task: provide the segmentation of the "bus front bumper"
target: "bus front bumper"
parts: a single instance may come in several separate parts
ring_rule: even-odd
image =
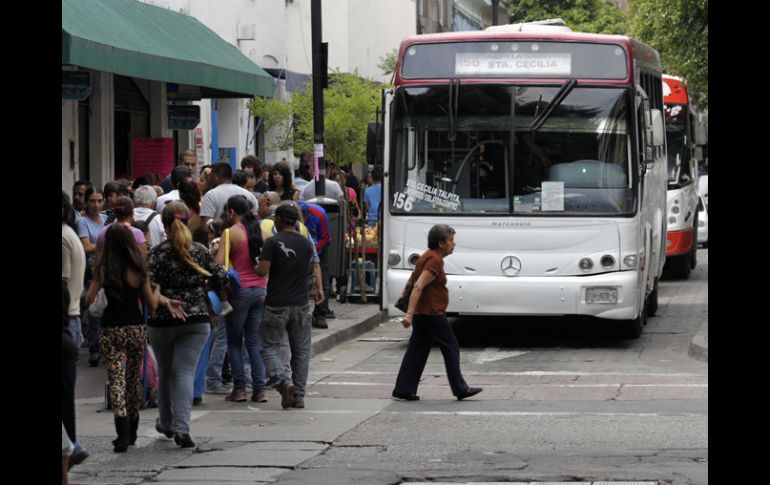
[[[677,231],[669,231],[666,236],[667,240],[666,255],[668,257],[683,255],[691,251],[693,246],[695,243],[695,228],[688,228],[688,229]]]
[[[464,315],[505,315],[538,316],[583,315],[615,320],[634,319],[638,314],[637,302],[638,282],[638,273],[634,271],[622,271],[589,276],[543,277],[520,277],[448,275],[449,305],[446,312]],[[390,269],[387,273],[389,294],[388,311],[390,315],[401,315],[400,311],[393,306],[411,274],[411,270]],[[617,288],[617,303],[590,303],[586,301],[587,289]]]

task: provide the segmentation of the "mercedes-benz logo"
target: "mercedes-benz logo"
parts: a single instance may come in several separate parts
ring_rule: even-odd
[[[518,274],[521,269],[521,261],[517,257],[513,256],[506,256],[501,263],[501,268],[503,273],[507,276],[514,276]]]

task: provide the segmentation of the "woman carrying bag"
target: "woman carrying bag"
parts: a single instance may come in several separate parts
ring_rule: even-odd
[[[173,201],[165,205],[161,217],[167,236],[167,240],[151,249],[148,257],[151,279],[163,288],[165,294],[180,301],[182,307],[180,312],[170,312],[162,308],[150,317],[148,330],[149,338],[156,355],[159,385],[158,402],[159,416],[156,422],[156,430],[169,438],[173,437],[176,444],[184,448],[196,446],[190,435],[191,410],[193,399],[194,375],[199,357],[210,332],[210,316],[207,301],[207,282],[215,289],[224,288],[226,279],[224,268],[218,264],[205,246],[192,241],[192,235],[187,225],[190,211],[182,201]]]
[[[100,288],[104,288],[107,302],[102,319],[99,337],[99,346],[108,374],[109,389],[117,437],[113,442],[115,452],[125,452],[129,444],[134,444],[139,420],[139,411],[141,402],[140,369],[146,345],[146,335],[142,310],[138,302],[143,299],[152,311],[162,304],[170,313],[181,314],[181,302],[161,296],[159,287],[151,288],[147,267],[133,234],[125,225],[120,223],[112,225],[106,230],[103,249],[96,262],[91,283],[87,295],[87,303],[93,303]]]
[[[428,235],[428,250],[417,260],[412,277],[414,284],[409,297],[407,311],[402,321],[403,327],[414,326],[406,353],[402,361],[392,396],[399,399],[418,400],[417,389],[434,340],[438,341],[444,360],[448,379],[453,394],[459,401],[482,392],[482,388],[469,387],[462,375],[460,368],[459,344],[445,314],[448,303],[447,279],[443,267],[443,259],[454,251],[455,246],[454,239],[455,230],[448,225],[438,224],[431,228]]]

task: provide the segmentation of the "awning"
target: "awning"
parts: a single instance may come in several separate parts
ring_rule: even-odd
[[[137,78],[196,86],[200,86],[203,97],[273,97],[273,77],[214,32],[194,18],[133,0],[62,0],[62,63]]]

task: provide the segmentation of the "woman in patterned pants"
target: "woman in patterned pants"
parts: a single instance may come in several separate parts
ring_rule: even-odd
[[[93,302],[99,289],[104,288],[108,303],[103,315],[99,338],[99,344],[104,363],[107,368],[111,402],[113,407],[115,428],[118,436],[113,442],[115,452],[125,452],[129,444],[134,444],[139,420],[140,392],[140,366],[146,344],[144,319],[139,300],[144,300],[153,311],[162,299],[159,287],[151,288],[146,264],[132,233],[126,225],[118,222],[111,225],[106,230],[103,248],[94,268],[94,276],[87,294],[87,303]],[[163,298],[170,312],[181,313],[181,302]]]

